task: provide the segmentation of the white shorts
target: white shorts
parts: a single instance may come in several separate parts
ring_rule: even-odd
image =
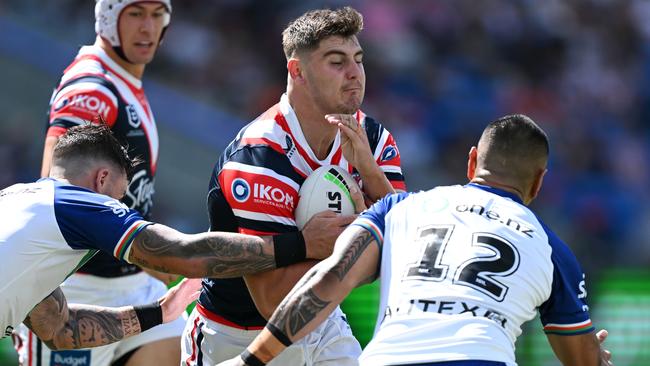
[[[299,366],[303,365],[332,366],[356,366],[361,352],[361,347],[352,332],[343,312],[337,307],[327,320],[307,336],[286,349],[277,357],[266,365],[271,366]],[[244,330],[231,327],[211,320],[202,315],[195,309],[190,316],[183,333],[181,362],[182,366],[205,365],[213,365],[239,355],[251,342],[261,330]]]
[[[14,338],[14,345],[18,353],[21,364],[27,366],[73,365],[94,366],[107,366],[129,352],[147,343],[173,337],[179,337],[182,333],[186,321],[186,316],[172,322],[154,327],[143,333],[109,345],[90,349],[59,351],[52,351],[44,344],[22,323],[17,330],[19,338]],[[74,274],[67,279],[61,287],[66,297],[68,304],[79,303],[115,307],[119,306],[148,304],[156,300],[166,293],[167,289],[163,283],[143,272],[137,274],[115,278],[104,278],[86,274]]]

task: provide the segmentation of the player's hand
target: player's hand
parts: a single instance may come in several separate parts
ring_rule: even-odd
[[[612,355],[610,351],[602,347],[608,335],[608,331],[604,329],[597,332],[596,336],[601,346],[601,365],[613,366],[613,364],[611,360]]]
[[[365,131],[357,120],[354,115],[344,114],[329,114],[324,116],[330,124],[338,126],[341,133],[341,146],[343,155],[348,162],[358,170],[362,174],[372,169],[376,166]]]
[[[168,323],[178,318],[186,309],[191,303],[197,299],[200,293],[202,279],[196,278],[194,279],[184,279],[175,286],[168,290],[166,294],[159,299],[163,314],[163,323]]]
[[[312,259],[323,259],[331,255],[335,242],[338,237],[343,231],[356,217],[356,215],[340,215],[328,210],[316,214],[306,223],[302,230],[306,245],[306,257]]]
[[[356,215],[362,212],[367,209],[366,202],[366,198],[360,188],[356,185],[350,187],[350,192],[352,200],[354,205]]]

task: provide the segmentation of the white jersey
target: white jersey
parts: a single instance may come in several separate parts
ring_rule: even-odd
[[[521,331],[521,325],[534,317],[539,309],[545,332],[563,335],[574,335],[593,331],[585,299],[584,275],[574,255],[516,196],[504,191],[475,184],[440,187],[425,192],[392,195],[384,198],[364,213],[353,223],[369,230],[381,246],[381,293],[379,315],[374,337],[362,354],[361,365],[387,365],[460,360],[496,361],[515,366],[514,344]]]
[[[5,336],[9,335],[14,327],[23,321],[32,308],[51,293],[74,271],[98,251],[107,252],[119,259],[127,260],[133,238],[150,222],[142,220],[140,214],[118,201],[107,196],[49,178],[27,184],[17,184],[0,191],[0,257],[3,261],[0,267],[0,328]]]

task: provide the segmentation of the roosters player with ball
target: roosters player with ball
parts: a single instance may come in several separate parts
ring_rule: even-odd
[[[283,47],[287,58],[288,80],[286,94],[282,95],[279,102],[241,130],[219,158],[211,177],[208,204],[211,230],[238,232],[273,238],[276,252],[285,254],[276,257],[277,270],[230,280],[205,279],[197,307],[190,316],[183,335],[183,365],[215,364],[240,354],[266,324],[266,320],[300,277],[317,262],[304,259],[321,259],[328,256],[337,237],[354,219],[354,215],[338,215],[330,211],[318,213],[299,231],[296,225],[295,214],[300,186],[312,172],[323,165],[337,165],[358,178],[366,198],[371,202],[405,188],[398,149],[392,136],[381,124],[360,110],[365,90],[363,51],[356,36],[363,27],[362,16],[352,8],[346,7],[341,9],[309,11],[290,23],[283,33]],[[341,310],[337,308],[325,322],[301,343],[289,348],[272,365],[356,365],[361,350],[349,327]],[[305,250],[305,243],[319,243],[322,251]],[[352,195],[360,198],[358,187],[351,187]],[[357,201],[357,211],[365,208],[361,199]]]
[[[523,323],[534,318],[537,312],[556,357],[566,366],[611,366],[611,353],[600,346],[608,334],[603,331],[596,333],[590,319],[584,275],[576,258],[568,247],[527,206],[539,193],[546,170],[549,151],[548,139],[544,131],[525,115],[511,115],[491,122],[485,129],[477,145],[470,148],[467,165],[468,184],[436,187],[426,191],[391,195],[377,202],[350,225],[337,240],[334,254],[310,270],[275,311],[265,329],[241,355],[219,366],[264,365],[284,349],[318,327],[354,287],[381,278],[380,310],[374,337],[362,353],[360,364],[371,366],[516,366],[515,343]]]

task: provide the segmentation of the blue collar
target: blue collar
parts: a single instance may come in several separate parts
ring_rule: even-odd
[[[469,183],[464,186],[467,187],[473,187],[492,193],[502,197],[510,198],[514,201],[523,205],[522,199],[517,195],[513,193],[497,188],[489,186],[476,183]]]

